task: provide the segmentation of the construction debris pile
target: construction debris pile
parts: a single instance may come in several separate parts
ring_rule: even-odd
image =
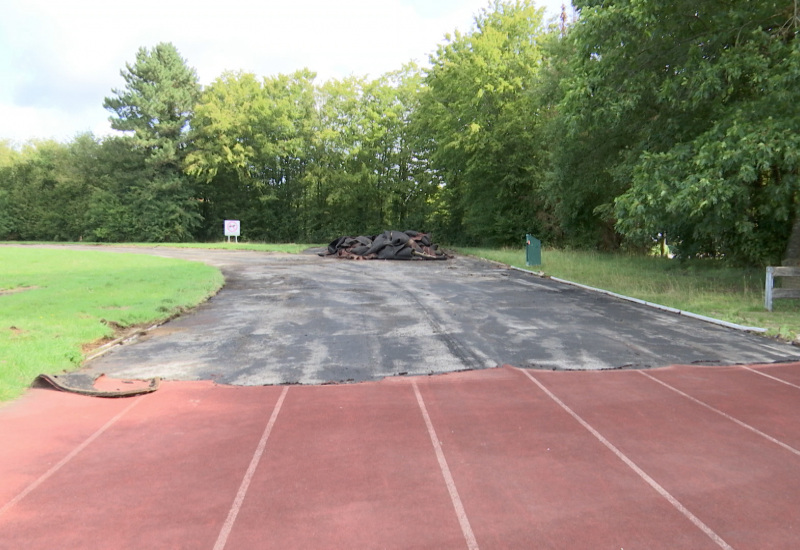
[[[450,257],[440,249],[437,244],[432,243],[428,234],[411,231],[386,231],[376,236],[344,236],[335,240],[328,245],[327,251],[319,256],[336,256],[340,258],[353,259],[420,260],[445,260]]]

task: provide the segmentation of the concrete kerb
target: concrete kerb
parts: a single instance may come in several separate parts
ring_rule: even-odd
[[[513,266],[508,266],[499,262],[491,262],[505,266],[511,269],[542,278],[547,278],[554,281],[610,296],[649,307],[663,311],[681,315],[725,327],[746,332],[766,333],[768,329],[759,327],[744,326],[718,319],[654,303],[605,290],[546,275],[542,272],[537,272]]]
[[[85,356],[84,359],[84,363],[100,357],[108,352],[116,346],[128,344],[135,341],[142,336],[161,326],[169,320],[167,320],[160,322],[146,328],[135,328],[112,340],[104,344]]]

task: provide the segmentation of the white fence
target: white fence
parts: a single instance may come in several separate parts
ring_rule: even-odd
[[[800,298],[800,288],[774,288],[774,277],[800,277],[800,267],[767,267],[765,289],[765,307],[768,311],[772,311],[772,303],[774,299],[787,298]]]

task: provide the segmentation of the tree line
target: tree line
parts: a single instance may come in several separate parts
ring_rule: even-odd
[[[104,101],[118,136],[99,139],[87,133],[67,143],[36,142],[19,149],[0,141],[0,240],[183,241],[220,239],[223,219],[241,219],[244,238],[257,241],[327,242],[340,235],[377,233],[390,228],[430,231],[439,241],[454,244],[514,245],[530,232],[550,245],[646,251],[665,238],[680,257],[723,257],[746,264],[775,262],[800,245],[798,161],[800,157],[800,11],[796,0],[574,0],[578,15],[571,21],[545,25],[543,11],[528,0],[496,0],[476,15],[470,31],[445,36],[424,69],[412,63],[376,79],[355,76],[318,83],[310,70],[262,78],[247,72],[225,72],[205,88],[172,43],[141,48],[121,72],[125,84]]]

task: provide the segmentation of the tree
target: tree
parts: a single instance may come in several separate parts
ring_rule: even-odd
[[[574,52],[559,111],[564,146],[554,158],[555,189],[581,203],[587,215],[618,230],[630,243],[646,245],[667,234],[680,254],[723,256],[750,263],[775,260],[786,245],[792,220],[797,219],[797,182],[796,137],[800,129],[798,52],[796,3],[781,1],[714,0],[707,2],[644,0],[618,0],[614,2],[580,1],[581,17],[568,34]]]
[[[286,240],[309,239],[320,242],[345,233],[371,233],[419,220],[432,186],[417,182],[419,170],[407,124],[415,105],[421,77],[416,67],[411,65],[376,80],[354,77],[314,86],[315,75],[307,70],[261,79],[249,73],[226,73],[205,90],[193,120],[192,151],[187,158],[187,171],[203,181],[203,213],[216,231],[224,216],[240,218],[250,238]]]
[[[311,204],[322,205],[317,197],[324,197],[324,209],[329,224],[328,235],[378,232],[388,228],[407,227],[424,228],[427,200],[434,190],[417,154],[410,124],[410,118],[418,103],[421,75],[416,65],[410,64],[397,71],[373,80],[355,77],[327,82],[321,87],[319,100],[320,118],[319,144],[314,169],[310,174],[313,178],[315,200]]]
[[[197,107],[192,134],[193,149],[186,159],[187,172],[203,181],[203,203],[206,208],[207,221],[213,221],[214,227],[220,227],[224,217],[235,217],[242,220],[244,230],[250,238],[285,241],[298,239],[305,233],[303,216],[305,175],[308,163],[310,145],[316,122],[313,81],[315,74],[303,69],[291,75],[280,75],[259,80],[250,73],[227,73],[216,80],[204,93]]]
[[[187,150],[187,134],[194,107],[201,91],[195,70],[189,67],[171,43],[160,43],[151,50],[139,48],[134,64],[127,63],[121,74],[126,83],[126,88],[111,90],[116,96],[105,98],[104,107],[117,115],[110,118],[112,129],[130,133],[125,141],[133,149],[142,153],[145,167],[144,178],[139,184],[139,199],[135,205],[140,227],[139,238],[156,241],[172,241],[191,240],[195,229],[199,226],[200,218],[193,181],[183,173],[183,165]]]
[[[124,90],[112,89],[115,96],[105,98],[104,107],[117,115],[109,119],[113,129],[125,132],[132,132],[135,145],[148,152],[148,161],[160,167],[166,167],[174,171],[180,170],[186,144],[186,136],[194,108],[200,93],[200,88],[195,70],[187,66],[186,62],[171,43],[160,43],[151,50],[140,48],[136,55],[136,62],[132,65],[126,62],[126,69],[119,72],[127,84]]]
[[[31,240],[78,240],[91,235],[87,222],[91,194],[99,173],[106,168],[97,159],[100,143],[90,134],[81,134],[68,144],[51,141],[31,142],[14,155],[10,164],[0,167],[0,235]]]
[[[132,147],[131,140],[125,137],[113,137],[104,139],[94,161],[99,168],[91,188],[88,211],[86,213],[88,240],[104,242],[118,242],[170,240],[168,234],[162,240],[154,230],[154,225],[147,213],[149,208],[161,208],[153,198],[152,170],[146,165],[146,155],[143,150]],[[162,212],[156,212],[152,216],[160,219]]]
[[[11,234],[12,226],[12,208],[10,198],[12,167],[19,157],[19,153],[13,148],[9,140],[0,140],[0,238],[7,238]]]
[[[11,141],[7,139],[0,139],[0,168],[5,167],[12,165],[19,156],[19,152],[13,147]]]
[[[432,66],[424,80],[425,90],[415,119],[433,168],[441,178],[442,186],[437,218],[446,239],[479,243],[508,244],[520,242],[526,232],[542,233],[537,220],[544,205],[540,191],[539,167],[545,159],[540,153],[540,105],[533,91],[543,62],[541,46],[548,33],[542,23],[542,11],[528,1],[496,2],[476,17],[474,31],[464,35],[456,32],[431,58]]]
[[[403,227],[429,230],[431,200],[438,189],[438,181],[431,172],[429,163],[418,146],[417,129],[413,123],[415,112],[419,109],[423,86],[423,73],[415,63],[409,63],[398,71],[384,75],[377,83],[382,107],[377,113],[384,127],[379,156],[385,181],[386,201],[384,208],[385,219],[384,227]]]

